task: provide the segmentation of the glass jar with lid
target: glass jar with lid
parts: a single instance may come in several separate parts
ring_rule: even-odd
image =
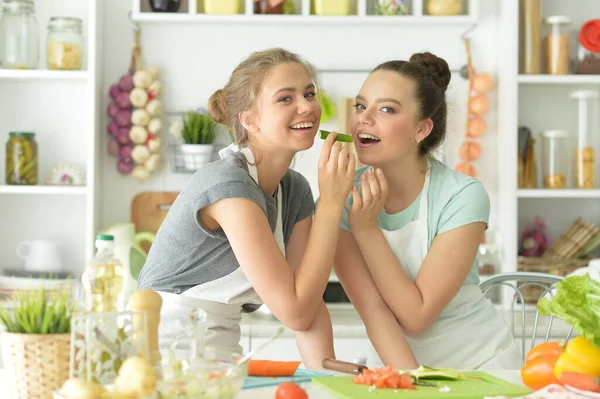
[[[566,188],[566,180],[568,168],[568,162],[567,141],[568,135],[566,131],[562,130],[547,130],[542,133],[543,144],[542,147],[543,169],[543,182],[544,188],[551,189],[561,189]]]
[[[34,185],[38,184],[38,150],[37,143],[35,139],[35,133],[31,132],[10,132],[8,140],[6,144],[6,184],[11,185]]]
[[[82,20],[77,18],[67,17],[52,17],[48,26],[47,47],[47,65],[49,69],[58,70],[80,70],[82,63],[83,44],[82,31]]]
[[[0,68],[9,69],[37,69],[39,61],[39,27],[35,15],[35,8],[33,0],[4,0],[2,4],[3,15],[0,19]]]
[[[579,189],[588,189],[595,188],[595,178],[596,170],[595,153],[597,152],[598,142],[600,138],[598,134],[598,99],[600,95],[599,91],[589,90],[578,90],[570,93],[569,97],[578,101],[578,120],[577,143],[574,153],[574,175],[575,187]]]
[[[544,20],[548,28],[545,39],[546,53],[546,69],[548,74],[555,75],[569,74],[570,56],[570,35],[568,30],[571,23],[571,18],[567,16],[550,16]]]
[[[587,22],[580,29],[578,38],[579,42],[576,64],[576,74],[600,74],[600,19],[595,19]]]

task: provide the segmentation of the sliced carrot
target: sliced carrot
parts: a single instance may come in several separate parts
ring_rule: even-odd
[[[600,392],[600,377],[591,375],[584,374],[573,372],[562,372],[559,378],[559,382],[563,385],[567,385],[571,387],[585,391],[596,392]]]
[[[248,361],[248,375],[253,376],[265,376],[270,377],[291,376],[295,373],[301,362],[299,361],[281,361],[259,360],[251,360]]]

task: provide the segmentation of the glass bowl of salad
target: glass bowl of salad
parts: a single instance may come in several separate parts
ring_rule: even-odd
[[[161,377],[157,385],[157,392],[161,399],[233,399],[241,389],[248,374],[247,363],[237,364],[240,354],[210,348],[206,348],[201,356],[188,360],[163,360],[161,367]]]

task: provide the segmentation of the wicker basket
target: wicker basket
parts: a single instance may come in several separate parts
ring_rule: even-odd
[[[0,337],[3,363],[10,376],[12,383],[12,394],[11,399],[48,399],[53,397],[53,393],[59,389],[69,377],[70,333],[64,334],[23,334],[3,332]]]
[[[585,266],[589,263],[589,259],[582,259],[578,258],[572,259],[551,259],[539,257],[518,257],[518,270],[522,271],[543,273],[561,276],[564,276],[572,272],[581,267]],[[536,304],[538,300],[545,290],[541,286],[527,285],[521,289],[526,304]]]

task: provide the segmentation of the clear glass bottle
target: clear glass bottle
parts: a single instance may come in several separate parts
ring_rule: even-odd
[[[35,138],[35,133],[31,132],[9,132],[9,138],[6,144],[6,159],[5,180],[7,185],[34,185],[38,184],[38,147]]]
[[[94,257],[88,264],[82,276],[82,281],[86,296],[86,310],[89,312],[111,312],[124,310],[124,267],[114,255],[114,236],[100,234],[96,236],[96,247],[97,251]]]
[[[600,20],[594,19],[585,23],[581,28],[579,32],[579,44],[575,69],[577,74],[600,74]]]
[[[47,65],[49,69],[58,70],[80,70],[82,63],[83,46],[82,31],[82,20],[77,18],[65,17],[52,17],[48,26],[47,47]]]
[[[543,182],[544,188],[551,189],[562,189],[566,187],[566,180],[568,167],[567,139],[568,135],[566,131],[560,130],[549,130],[542,133],[543,144],[542,147],[543,169]]]
[[[578,90],[570,93],[570,98],[578,99],[578,127],[577,144],[574,154],[574,174],[575,187],[579,189],[590,189],[595,187],[595,175],[596,169],[595,156],[598,139],[598,114],[596,111],[598,107],[598,102],[596,101],[600,96],[599,92],[591,90]]]
[[[39,33],[39,27],[35,15],[35,8],[33,0],[5,0],[2,4],[3,14],[0,20],[0,68],[7,69],[35,69],[38,67],[40,50]]]
[[[570,35],[568,31],[571,23],[571,18],[567,16],[550,16],[544,21],[548,28],[547,34],[545,38],[546,54],[546,70],[548,74],[555,75],[569,74],[570,54]]]

